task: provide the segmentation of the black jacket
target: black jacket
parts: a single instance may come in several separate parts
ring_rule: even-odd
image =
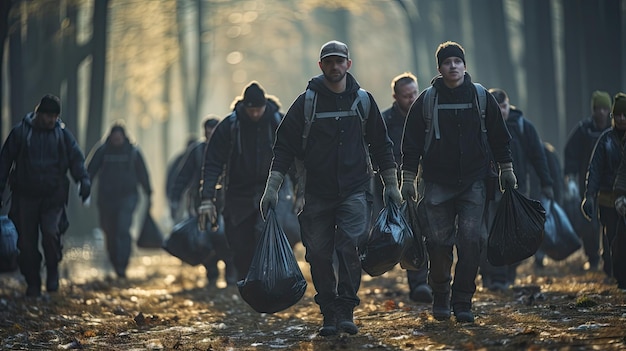
[[[393,152],[395,161],[399,166],[401,163],[402,153],[401,144],[406,116],[400,109],[395,101],[392,106],[386,110],[382,112],[382,115],[386,125],[389,137],[393,143]]]
[[[510,144],[512,154],[514,170],[519,186],[518,190],[527,196],[531,190],[529,187],[529,180],[531,172],[535,172],[540,179],[541,187],[552,186],[553,180],[550,174],[544,147],[533,124],[528,120],[524,118],[521,111],[512,106],[506,123],[508,129],[512,137]]]
[[[88,172],[93,180],[98,175],[98,204],[107,203],[114,203],[127,196],[136,195],[137,191],[138,185],[142,187],[147,196],[151,195],[152,190],[146,164],[138,148],[130,143],[127,139],[123,145],[119,147],[114,147],[107,141],[97,147],[90,157],[88,164]]]
[[[304,161],[306,172],[306,182],[305,191],[326,198],[344,197],[356,192],[368,189],[373,172],[369,158],[370,154],[382,170],[396,167],[393,158],[392,143],[387,134],[386,128],[378,107],[370,93],[370,109],[365,126],[365,134],[362,130],[362,120],[358,117],[326,118],[313,120],[305,151],[302,146],[302,136],[305,123],[304,106],[306,94],[302,93],[293,103],[278,129],[276,143],[274,147],[274,157],[271,170],[286,174],[296,157]],[[352,75],[348,73],[345,92],[335,94],[325,86],[321,75],[310,79],[307,88],[317,92],[317,101],[316,112],[346,111],[350,109],[360,87]],[[366,149],[365,144],[369,145],[369,155]]]
[[[582,196],[584,191],[586,175],[592,152],[599,137],[607,129],[597,129],[591,117],[589,117],[579,122],[575,128],[571,132],[566,143],[564,153],[564,175],[577,175],[579,190]]]
[[[595,198],[599,191],[612,192],[618,170],[622,156],[622,151],[623,145],[622,140],[624,135],[624,131],[619,131],[614,128],[610,128],[601,134],[594,149],[589,165],[587,175],[585,196]]]
[[[180,201],[185,191],[188,190],[193,204],[196,208],[198,206],[200,201],[200,181],[202,168],[202,164],[204,159],[204,154],[207,144],[206,140],[205,142],[198,142],[189,147],[183,156],[177,168],[173,173],[172,178],[173,178],[169,196],[170,196],[171,201]]]
[[[488,175],[490,157],[486,145],[484,145],[478,108],[458,110],[439,110],[439,124],[441,132],[441,140],[432,139],[427,155],[423,155],[426,135],[426,126],[423,113],[424,95],[423,91],[411,107],[407,117],[402,145],[403,155],[402,169],[417,173],[418,165],[421,160],[423,164],[423,178],[427,181],[452,185],[457,184],[470,184],[479,179],[485,179]],[[487,94],[487,102],[485,123],[488,144],[494,160],[499,163],[512,162],[509,144],[511,138],[501,115],[498,103],[491,94]],[[446,87],[441,77],[436,77],[432,84],[437,91],[440,104],[472,103],[476,102],[476,91],[469,75],[466,73],[464,83],[460,86],[453,89]]]
[[[68,169],[75,182],[90,181],[84,164],[85,158],[74,137],[62,124],[59,119],[54,129],[42,129],[33,125],[34,113],[29,113],[22,122],[12,128],[0,152],[0,193],[3,192],[13,165],[15,167],[10,176],[10,185],[13,195],[31,197],[48,197],[56,203],[66,203],[69,189],[69,182],[66,176]]]
[[[256,122],[252,121],[247,114],[241,101],[235,105],[236,119],[232,114],[223,119],[216,127],[205,152],[202,173],[201,198],[215,200],[216,186],[222,173],[226,171],[224,182],[226,186],[225,199],[227,208],[234,198],[243,199],[245,205],[238,203],[237,207],[242,206],[246,207],[246,212],[258,210],[260,198],[263,192],[269,172],[272,155],[272,146],[275,136],[275,131],[282,115],[276,116],[279,107],[277,103],[268,98],[264,115]]]

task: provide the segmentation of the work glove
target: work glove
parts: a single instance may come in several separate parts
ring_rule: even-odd
[[[550,200],[554,200],[554,192],[552,186],[544,186],[543,188],[542,186],[541,192],[543,196]]]
[[[206,200],[202,200],[200,205],[198,208],[198,229],[201,231],[205,231],[207,228],[207,222],[211,222],[211,227],[217,227],[217,212],[216,207],[213,201],[209,199],[204,199]]]
[[[91,183],[89,179],[87,178],[83,178],[80,183],[79,195],[81,198],[82,202],[84,202],[89,198],[91,189]]]
[[[267,180],[265,189],[261,199],[260,207],[262,216],[264,220],[267,218],[267,215],[270,208],[276,208],[278,200],[278,192],[284,178],[283,174],[277,171],[271,171]]]
[[[417,191],[417,177],[416,173],[406,170],[402,170],[402,177],[401,194],[403,199],[407,201],[409,200],[418,201],[419,197]]]
[[[400,192],[399,187],[396,167],[390,168],[381,172],[381,176],[383,181],[384,186],[383,199],[385,206],[391,202],[399,206],[401,205],[402,201],[402,196]]]
[[[500,189],[502,193],[508,187],[515,189],[517,189],[517,179],[513,171],[513,166],[511,161],[506,163],[498,163],[500,171],[499,177]]]
[[[620,216],[625,216],[626,214],[626,196],[622,196],[624,195],[620,196],[615,200],[615,208],[617,212],[618,212]]]
[[[581,210],[583,214],[583,215],[588,221],[592,221],[595,211],[595,201],[593,196],[589,195],[586,195],[581,204]]]

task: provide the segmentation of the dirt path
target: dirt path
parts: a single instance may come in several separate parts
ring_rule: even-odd
[[[579,270],[583,261],[579,254],[563,262],[550,262],[542,272],[533,272],[531,264],[523,264],[519,269],[517,285],[507,293],[476,292],[474,307],[477,322],[471,325],[435,321],[430,314],[430,306],[413,303],[407,297],[406,275],[399,267],[376,279],[364,275],[360,295],[362,302],[355,311],[355,320],[361,331],[355,336],[343,335],[327,338],[316,335],[322,319],[313,300],[314,291],[311,282],[304,298],[294,306],[273,316],[255,313],[240,297],[236,288],[226,288],[223,281],[216,287],[207,287],[203,268],[184,265],[177,259],[159,251],[135,251],[127,281],[111,279],[101,243],[66,247],[60,293],[27,300],[22,296],[25,286],[19,274],[0,274],[0,350],[19,350],[85,349],[90,350],[276,350],[480,350],[626,350],[626,294],[603,282],[603,274]],[[308,265],[302,261],[302,250],[297,250],[304,273],[308,275]]]

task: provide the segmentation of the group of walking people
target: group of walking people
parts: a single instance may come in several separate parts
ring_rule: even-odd
[[[318,63],[321,74],[312,78],[284,115],[277,99],[267,94],[259,82],[252,81],[234,101],[231,113],[223,119],[209,118],[204,122],[205,141],[191,144],[177,163],[166,191],[173,216],[179,216],[185,190],[190,194],[187,213],[197,216],[201,229],[217,225],[222,216],[225,235],[221,256],[205,262],[209,282],[217,279],[216,261],[223,260],[227,268],[226,281],[230,285],[246,277],[267,213],[287,200],[283,215],[298,214],[299,229],[323,321],[318,334],[325,336],[359,332],[352,313],[360,301],[358,294],[362,275],[360,251],[366,243],[373,216],[389,203],[399,205],[404,201],[420,201],[426,218],[428,263],[420,270],[407,272],[411,300],[432,304],[433,318],[447,321],[453,314],[458,322],[474,322],[472,307],[479,270],[486,288],[505,291],[515,280],[516,265],[494,268],[483,258],[493,207],[506,189],[516,189],[528,196],[554,198],[562,192],[556,186],[561,175],[551,172],[546,143],[542,142],[532,123],[510,102],[505,90],[487,89],[474,81],[466,71],[465,51],[459,43],[449,41],[440,44],[435,53],[438,74],[420,94],[417,77],[407,71],[392,79],[393,106],[381,112],[372,94],[363,89],[350,71],[352,64],[347,44],[334,40],[322,45]],[[47,273],[46,288],[50,293],[58,289],[58,263],[61,254],[59,225],[67,202],[67,169],[79,186],[82,200],[89,198],[92,178],[99,176],[98,197],[100,224],[105,233],[108,253],[117,275],[124,278],[130,255],[130,225],[140,186],[149,200],[152,190],[145,161],[120,123],[113,126],[105,142],[93,150],[87,166],[73,136],[61,125],[59,98],[46,95],[32,113],[10,132],[0,154],[0,191],[9,181],[13,195],[10,213],[19,233],[20,269],[27,282],[26,296],[37,296],[41,293],[40,256],[36,243],[41,229]],[[564,173],[583,195],[581,211],[594,225],[595,236],[584,243],[590,264],[597,267],[600,238],[604,238],[604,270],[620,289],[626,289],[625,266],[626,161],[621,163],[626,125],[626,95],[618,93],[613,100],[605,93],[593,93],[591,119],[581,122],[566,146]],[[532,177],[538,178],[539,187],[533,187]],[[455,250],[458,262],[452,272]],[[535,262],[544,263],[540,252]]]

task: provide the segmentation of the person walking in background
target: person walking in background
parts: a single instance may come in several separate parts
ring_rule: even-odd
[[[496,191],[488,187],[495,185],[490,176],[491,155],[499,167],[501,189],[517,187],[509,145],[510,137],[495,98],[480,85],[473,84],[470,75],[466,72],[465,51],[458,43],[449,41],[439,45],[435,54],[440,75],[432,79],[432,86],[422,92],[410,109],[405,126],[402,147],[402,196],[407,201],[418,201],[417,184],[417,171],[421,161],[424,186],[424,209],[428,223],[426,240],[430,263],[428,280],[433,292],[432,316],[438,320],[448,320],[451,315],[451,305],[458,322],[473,322],[472,299],[476,289],[475,283],[482,249],[485,245],[487,234],[484,215],[488,194]],[[455,270],[453,284],[451,272],[454,246],[456,246],[458,260]]]
[[[173,184],[171,190],[171,203],[177,207],[183,197],[184,192],[189,194],[188,212],[190,216],[196,216],[196,210],[200,205],[200,183],[205,151],[213,133],[219,121],[215,116],[211,115],[206,117],[203,123],[204,135],[205,139],[201,142],[197,142],[188,149],[177,171],[175,172]],[[215,255],[211,255],[207,262],[203,264],[206,270],[206,276],[209,283],[215,285],[219,276],[219,269],[217,265],[221,259],[225,265],[225,279],[228,286],[235,286],[237,282],[237,274],[234,263],[232,251],[229,247],[223,235],[214,235],[212,238],[212,244],[215,249]],[[218,189],[216,189],[216,206],[220,212],[223,207],[223,193],[221,189],[222,184],[218,184]]]
[[[503,89],[493,89],[489,90],[499,105],[501,113],[511,137],[510,146],[513,164],[518,183],[518,191],[529,198],[530,193],[529,179],[531,173],[537,174],[540,180],[541,195],[551,200],[554,198],[553,182],[548,165],[544,147],[532,122],[524,117],[522,111],[510,103],[507,93]],[[490,264],[486,256],[486,250],[483,250],[480,267],[480,271],[482,278],[483,287],[495,291],[504,291],[515,282],[517,268],[520,263],[497,267]],[[496,194],[496,199],[489,204],[489,223],[493,223],[496,211],[501,198],[501,194]],[[535,258],[537,264],[542,263],[544,257]]]
[[[401,143],[407,114],[411,105],[417,98],[419,94],[419,89],[417,77],[409,72],[405,72],[395,77],[391,81],[392,96],[394,100],[392,106],[382,112],[382,115],[386,125],[388,134],[393,143],[393,152],[396,165],[400,166],[402,159]],[[407,277],[409,288],[409,296],[414,302],[432,303],[432,290],[427,282],[428,268],[428,264],[425,264],[419,271],[407,270]],[[383,207],[383,195],[384,187],[380,177],[372,177],[374,193],[373,208],[374,219]]]
[[[295,159],[302,160],[306,174],[304,209],[299,214],[302,242],[306,250],[305,257],[310,266],[313,283],[316,290],[315,300],[323,316],[323,325],[318,333],[323,336],[335,335],[339,332],[355,334],[359,331],[353,320],[353,310],[361,302],[357,295],[361,280],[361,264],[359,256],[359,248],[363,249],[367,241],[371,215],[371,199],[368,194],[373,171],[370,159],[370,153],[378,165],[385,187],[383,198],[399,205],[401,201],[391,141],[378,107],[371,94],[360,88],[358,82],[348,71],[352,65],[347,44],[335,40],[325,43],[321,48],[318,65],[322,73],[309,81],[306,91],[298,96],[289,109],[278,130],[271,169],[261,202],[261,207],[265,216],[270,208],[275,208],[278,200],[278,191],[287,173]],[[333,266],[333,255],[337,257],[337,275]],[[307,101],[313,101],[309,107]]]
[[[194,136],[187,139],[185,150],[175,155],[173,159],[168,163],[167,168],[165,187],[165,193],[167,198],[170,211],[170,215],[175,224],[185,218],[185,216],[189,214],[187,207],[191,207],[191,201],[189,198],[188,193],[183,194],[182,197],[175,199],[172,193],[177,174],[190,148],[197,144]],[[189,205],[187,206],[181,206],[181,203]],[[195,213],[196,208],[193,208],[193,213]]]
[[[237,274],[237,281],[246,277],[263,228],[263,221],[259,208],[260,201],[270,167],[276,130],[282,118],[278,99],[272,96],[267,96],[261,85],[253,80],[244,88],[242,96],[236,98],[233,103],[233,112],[218,124],[207,146],[203,162],[203,170],[200,183],[201,187],[201,202],[198,209],[200,230],[205,230],[207,225],[216,225],[218,210],[216,187],[223,173],[224,201],[223,215],[226,239],[232,251]]]
[[[582,120],[574,127],[569,136],[564,149],[564,171],[567,190],[566,197],[571,201],[563,206],[568,210],[568,215],[576,231],[582,240],[584,251],[587,257],[590,271],[599,269],[600,253],[600,242],[601,238],[598,217],[592,218],[591,222],[586,221],[580,209],[581,197],[585,188],[585,179],[592,152],[600,135],[611,126],[610,116],[611,98],[607,92],[601,91],[594,91],[591,96],[591,117]],[[604,271],[608,274],[609,264],[605,264]]]
[[[141,186],[146,197],[148,209],[151,207],[151,198],[152,190],[148,171],[143,157],[138,147],[131,142],[122,123],[118,122],[112,126],[108,135],[104,142],[99,145],[94,146],[90,154],[87,169],[91,178],[98,177],[97,196],[97,203],[100,226],[105,234],[108,256],[118,278],[126,278],[126,272],[131,253],[131,236],[130,229],[139,197],[138,192],[138,186]]]
[[[69,182],[66,176],[68,169],[74,181],[80,184],[79,194],[83,202],[90,196],[91,182],[84,163],[85,158],[74,137],[64,126],[59,117],[61,110],[61,103],[59,97],[49,94],[42,97],[34,112],[28,113],[20,123],[12,128],[0,152],[0,193],[2,195],[8,180],[12,194],[9,216],[15,225],[18,233],[17,246],[20,252],[18,259],[19,268],[27,283],[26,296],[36,297],[41,295],[41,254],[39,250],[40,232],[46,268],[46,292],[56,292],[59,288],[59,276],[58,265],[62,258],[62,250],[61,235],[67,228],[65,209],[68,200]]]

